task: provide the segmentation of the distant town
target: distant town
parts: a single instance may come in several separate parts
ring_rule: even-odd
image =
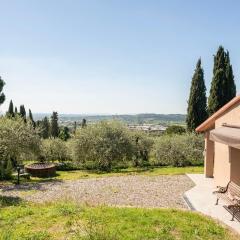
[[[185,126],[186,115],[182,114],[152,114],[146,113],[148,114],[137,114],[129,115],[131,114],[121,115],[95,115],[73,114],[59,114],[59,125],[62,126],[67,127],[70,129],[74,127],[74,125],[79,126],[81,125],[83,119],[86,119],[87,124],[93,124],[100,121],[107,120],[117,120],[126,123],[130,130],[137,130],[159,134],[166,130],[167,126],[175,124]],[[34,120],[42,120],[45,116],[50,117],[50,113],[34,113]]]

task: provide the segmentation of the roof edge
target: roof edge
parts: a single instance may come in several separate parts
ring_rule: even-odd
[[[239,95],[235,97],[222,107],[216,112],[212,115],[206,120],[195,129],[196,132],[203,132],[210,128],[214,123],[217,118],[226,111],[230,108],[236,104],[240,102],[240,95]]]

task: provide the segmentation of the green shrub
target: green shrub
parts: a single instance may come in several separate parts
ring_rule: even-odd
[[[184,134],[182,135],[165,135],[158,138],[154,145],[152,154],[153,156],[151,163],[154,165],[159,165],[166,166],[170,165],[175,166],[182,166],[199,165],[203,164],[203,157],[204,141],[202,135],[190,134]]]
[[[37,132],[31,124],[25,123],[23,119],[19,117],[11,118],[4,117],[0,117],[0,162],[1,162],[0,166],[1,178],[9,178],[11,174],[12,170],[12,163],[14,167],[23,160],[31,160],[36,157],[39,153],[40,139]]]
[[[174,134],[181,134],[186,133],[186,129],[183,127],[179,125],[174,125],[167,127],[167,128],[164,133],[169,135]]]
[[[132,140],[133,148],[134,150],[132,159],[133,161],[133,165],[136,166],[142,166],[149,165],[149,156],[152,146],[154,142],[152,139],[153,138],[148,137],[146,133],[142,132],[133,132],[132,135]]]
[[[82,166],[78,163],[70,161],[66,161],[68,162],[61,162],[56,164],[56,169],[59,171],[67,171],[78,170],[82,170],[83,168],[83,166]]]
[[[63,161],[70,160],[70,158],[68,145],[69,144],[64,141],[58,138],[54,138],[56,139],[48,139],[42,140],[41,149],[41,157],[46,161],[58,161],[62,162]]]
[[[111,122],[101,122],[93,125],[89,125],[84,128],[78,129],[72,142],[72,151],[74,160],[83,164],[88,167],[91,166],[98,169],[103,170],[109,171],[113,167],[128,161],[132,159],[134,149],[132,141],[131,134],[125,126],[118,122],[113,121]]]

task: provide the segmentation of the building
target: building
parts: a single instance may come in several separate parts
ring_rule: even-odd
[[[232,181],[239,185],[240,185],[240,96],[237,96],[224,106],[215,113],[199,126],[196,128],[196,132],[201,132],[205,134],[205,154],[204,171],[206,177],[213,177],[215,182],[216,186],[226,186],[229,181]]]

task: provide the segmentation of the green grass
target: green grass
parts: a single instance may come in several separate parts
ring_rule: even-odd
[[[41,205],[37,204],[28,204],[19,202],[19,204],[5,204],[0,210],[0,240],[59,240],[63,239],[102,240],[178,240],[234,240],[240,239],[225,228],[219,225],[213,220],[204,216],[189,211],[185,211],[166,209],[155,209],[123,208],[79,206],[72,203],[54,203]]]
[[[109,177],[113,176],[136,175],[144,175],[148,176],[167,175],[179,175],[189,173],[203,173],[203,167],[201,166],[193,166],[191,167],[153,167],[137,168],[131,167],[124,169],[116,169],[111,172],[92,171],[84,170],[62,171],[57,171],[56,177],[50,178],[37,178],[33,177],[29,180],[21,178],[21,182],[23,183],[44,182],[57,180],[61,181],[62,180],[75,180],[85,178],[90,178]],[[11,184],[10,180],[4,182],[0,182],[0,183],[5,184]]]
[[[130,175],[134,175],[139,174],[148,176],[165,175],[178,175],[188,173],[203,173],[203,167],[169,167],[147,168],[127,168],[125,169],[115,170],[112,172],[106,172],[86,171],[82,170],[74,171],[59,171],[57,172],[58,176],[57,175],[56,179],[61,180],[72,180],[89,177],[106,177],[115,176]]]

